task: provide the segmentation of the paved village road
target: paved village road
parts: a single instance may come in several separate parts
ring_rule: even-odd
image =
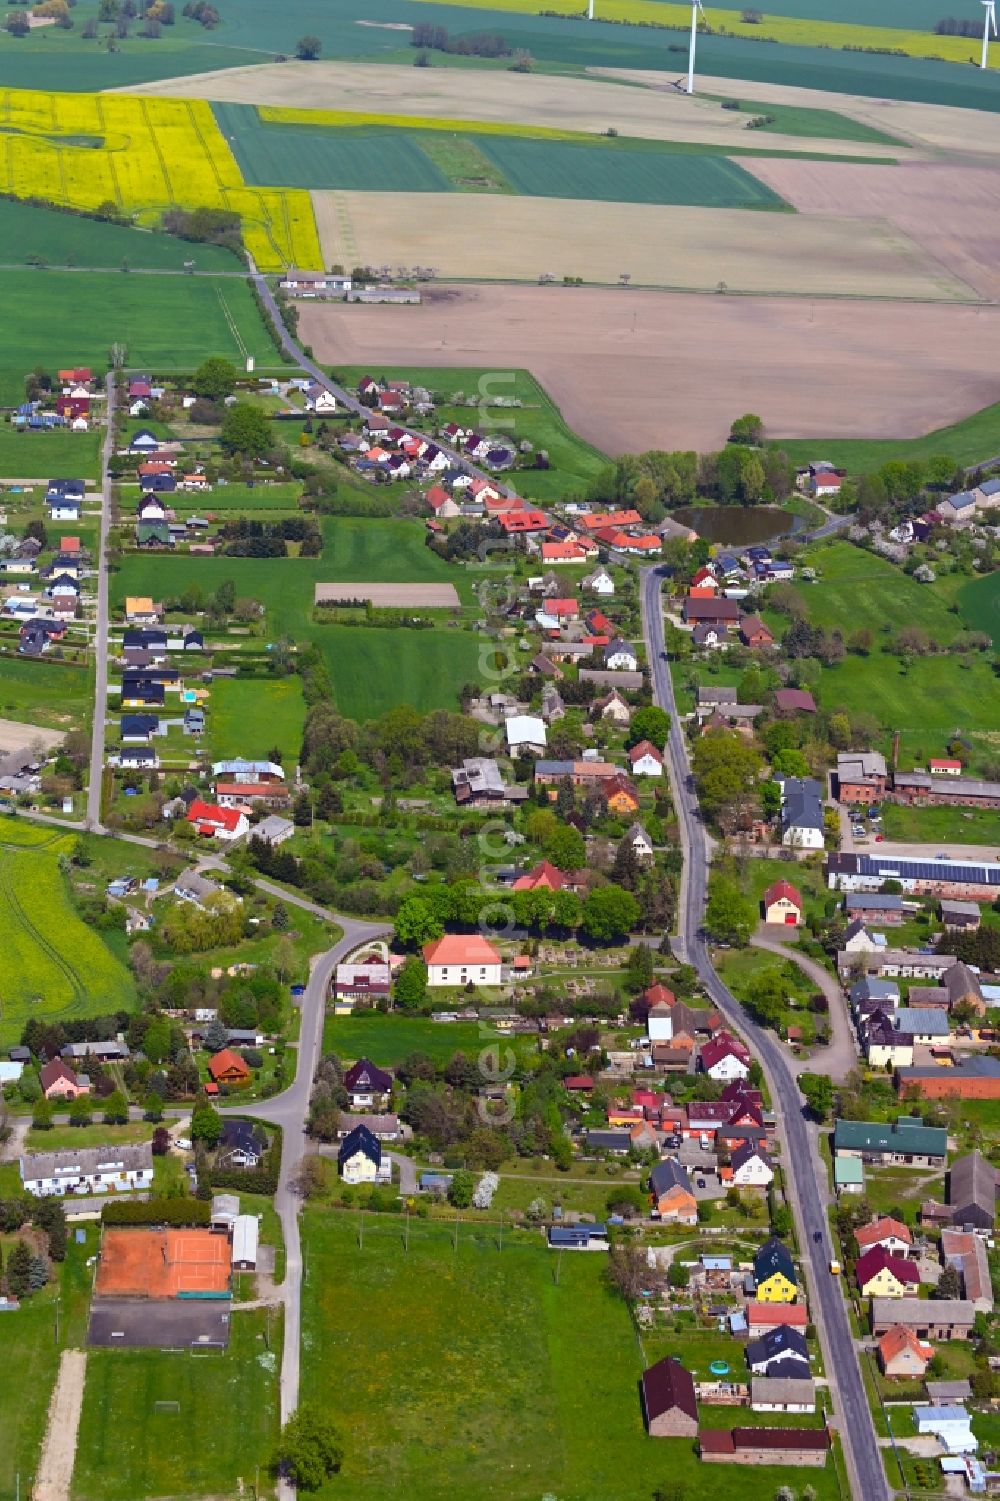
[[[97,584],[97,605],[93,646],[95,673],[91,752],[87,800],[86,824],[91,830],[100,831],[104,760],[104,746],[107,711],[108,677],[109,582],[108,575],[107,546],[111,509],[111,484],[109,468],[114,446],[115,372],[110,371],[106,381],[107,402],[106,411],[107,424],[102,447],[101,468],[101,508],[96,562]]]
[[[828,1265],[832,1250],[825,1210],[827,1173],[818,1153],[816,1136],[803,1116],[803,1103],[783,1047],[774,1034],[755,1026],[717,975],[706,946],[702,924],[707,891],[708,872],[705,833],[691,776],[686,746],[676,707],[668,665],[663,655],[662,571],[654,567],[641,573],[641,599],[644,635],[656,702],[672,716],[668,745],[668,768],[680,825],[685,860],[675,947],[678,957],[694,965],[713,1003],[746,1037],[763,1067],[784,1144],[782,1159],[808,1284],[813,1319],[819,1331],[833,1405],[854,1496],[869,1501],[886,1501],[889,1493],[839,1281],[830,1275]]]
[[[784,929],[762,926],[751,939],[752,945],[793,961],[824,996],[828,1004],[831,1041],[828,1046],[815,1048],[811,1056],[800,1059],[788,1058],[788,1067],[797,1074],[808,1071],[826,1074],[836,1083],[842,1083],[857,1063],[857,1046],[844,995],[835,978],[817,962],[793,947],[783,943],[779,936]]]

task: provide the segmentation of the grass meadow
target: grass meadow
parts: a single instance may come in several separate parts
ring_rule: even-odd
[[[259,1467],[263,1494],[271,1494],[264,1470],[278,1430],[277,1372],[281,1361],[281,1313],[273,1311],[268,1322],[265,1310],[233,1311],[229,1350],[212,1354],[153,1350],[94,1349],[90,1350],[71,1495],[74,1501],[134,1501],[135,1497],[221,1496],[250,1495]],[[179,1401],[180,1412],[154,1410],[157,1401]]]
[[[59,867],[59,857],[70,851],[74,836],[6,819],[0,821],[0,924],[6,937],[0,957],[0,1046],[16,1043],[26,1020],[32,1016],[59,1018],[102,1014],[135,1004],[135,990],[128,972],[95,931],[79,918],[71,901],[66,880]]]
[[[90,674],[86,667],[41,660],[27,660],[20,657],[6,656],[0,659],[0,716],[53,729],[65,731],[80,726],[89,712]]]
[[[963,617],[971,628],[991,635],[995,645],[1000,641],[1000,573],[994,572],[985,577],[971,581],[960,590],[958,598]]]
[[[983,462],[1000,454],[1000,402],[981,410],[958,422],[913,439],[773,439],[775,446],[781,447],[795,463],[809,463],[820,450],[836,465],[856,475],[872,471],[891,460],[916,460],[946,454],[965,467]]]
[[[278,679],[219,679],[212,684],[209,725],[213,754],[219,759],[243,756],[253,759],[266,757],[273,746],[280,748],[286,765],[294,765],[300,756],[305,710],[300,677],[291,676]]]
[[[368,1216],[360,1249],[357,1218],[313,1210],[304,1219],[303,1381],[349,1436],[342,1475],[320,1493],[373,1501],[389,1492],[416,1501],[502,1492],[511,1501],[534,1501],[547,1493],[566,1501],[646,1501],[657,1487],[679,1486],[689,1501],[708,1501],[719,1494],[719,1478],[698,1460],[692,1440],[649,1441],[643,1426],[637,1385],[645,1360],[625,1307],[605,1284],[604,1256],[548,1253],[539,1232],[506,1232],[499,1252],[495,1231],[460,1228],[457,1250],[448,1227],[416,1222],[406,1251],[400,1221]],[[771,1501],[778,1484],[798,1485],[797,1472],[767,1468],[742,1472],[739,1482],[746,1501]],[[831,1501],[837,1490],[832,1468],[808,1473],[820,1501]]]
[[[182,272],[185,261],[193,260],[199,272],[240,273],[242,265],[229,250],[206,244],[194,244],[169,235],[90,219],[32,204],[0,198],[0,235],[5,245],[17,245],[17,255],[26,261],[31,256],[39,256],[50,267],[119,270],[124,260],[135,270]]]
[[[126,345],[128,365],[164,374],[194,369],[207,354],[223,355],[241,367],[247,354],[255,356],[258,367],[279,367],[281,363],[245,282],[238,278],[184,277],[91,272],[0,270],[0,300],[4,308],[4,339],[0,355],[0,403],[13,404],[24,399],[23,375],[38,363],[54,369],[70,358],[99,370],[106,368],[109,348],[115,341]]]
[[[41,431],[21,431],[5,423],[0,426],[0,480],[47,480],[50,476],[65,475],[85,479],[95,479],[99,476],[101,429],[78,433],[65,430]],[[12,397],[17,393],[19,401],[24,399],[23,385],[18,395],[13,372],[9,375],[0,368],[0,379],[8,383]]]
[[[882,828],[887,840],[918,843],[992,845],[1000,847],[1000,810],[968,809],[947,806],[911,807],[886,802],[882,812]]]
[[[327,624],[313,620],[313,590],[316,582],[454,582],[464,602],[473,599],[470,579],[425,549],[423,526],[417,521],[347,517],[323,519],[324,551],[322,558],[274,559],[127,556],[112,582],[112,603],[121,603],[127,594],[177,595],[190,583],[198,583],[209,594],[224,580],[233,579],[237,595],[254,597],[266,606],[269,636],[316,644],[322,651],[333,683],[335,700],[345,714],[363,720],[404,702],[424,710],[455,706],[458,688],[477,677],[480,646],[479,635],[451,624],[420,630]],[[261,712],[261,693],[277,685],[256,683],[255,694],[238,686],[229,711],[223,693],[223,737],[246,737],[237,720],[245,708],[257,721],[259,738],[269,746],[273,741],[266,714]],[[283,734],[296,739],[299,711],[288,705],[278,709]]]
[[[457,1050],[476,1056],[492,1039],[492,1034],[481,1030],[477,1022],[438,1023],[424,1017],[390,1016],[374,1011],[363,1011],[350,1016],[328,1016],[324,1024],[323,1049],[349,1061],[364,1057],[382,1068],[394,1067],[412,1052],[424,1053],[436,1063],[446,1062]]]

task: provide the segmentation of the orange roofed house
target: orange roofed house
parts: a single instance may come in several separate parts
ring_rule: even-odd
[[[878,1361],[885,1376],[922,1379],[934,1352],[930,1344],[920,1339],[911,1328],[896,1324],[890,1327],[878,1341]]]
[[[433,987],[474,985],[499,986],[502,981],[502,963],[499,951],[479,934],[464,935],[447,935],[423,946],[423,956],[428,968],[428,985]]]
[[[214,1083],[227,1085],[231,1087],[241,1087],[247,1085],[251,1078],[251,1071],[243,1057],[227,1048],[215,1054],[208,1062],[208,1070]]]

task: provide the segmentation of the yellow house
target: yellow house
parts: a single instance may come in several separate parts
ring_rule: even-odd
[[[765,1303],[791,1303],[796,1301],[798,1292],[796,1271],[790,1251],[782,1242],[772,1237],[761,1249],[754,1261],[754,1274],[756,1286],[756,1300]]]
[[[900,1298],[907,1295],[916,1295],[919,1290],[919,1273],[915,1263],[904,1257],[894,1255],[881,1246],[875,1246],[858,1258],[856,1265],[857,1282],[862,1296]]]

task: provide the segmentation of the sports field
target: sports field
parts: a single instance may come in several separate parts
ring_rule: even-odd
[[[130,975],[97,933],[80,919],[73,905],[58,860],[71,851],[75,836],[3,818],[0,822],[0,917],[5,939],[0,957],[0,1046],[16,1042],[28,1017],[85,1017],[135,1005],[135,993]]]
[[[182,1295],[217,1296],[228,1291],[231,1266],[231,1248],[227,1237],[216,1235],[208,1228],[154,1230],[130,1229],[105,1229],[102,1237],[100,1258],[95,1281],[95,1296],[116,1298],[125,1297],[174,1299]]]
[[[342,1475],[320,1494],[332,1498],[341,1491],[356,1501],[376,1501],[389,1489],[414,1501],[502,1492],[513,1501],[535,1501],[546,1494],[572,1501],[646,1501],[659,1488],[675,1487],[690,1501],[708,1501],[719,1494],[719,1479],[697,1457],[693,1440],[651,1444],[644,1431],[637,1385],[644,1361],[625,1307],[607,1288],[603,1255],[565,1255],[558,1265],[537,1231],[504,1233],[501,1252],[495,1229],[460,1227],[457,1250],[449,1227],[416,1222],[404,1251],[402,1225],[384,1216],[367,1216],[362,1248],[356,1218],[309,1209],[304,1220],[303,1382],[350,1434]],[[805,1472],[756,1467],[739,1476],[746,1501],[771,1501],[779,1484],[799,1487]],[[809,1471],[809,1482],[821,1501],[836,1495],[836,1479],[829,1468]],[[356,1318],[358,1307],[381,1310],[378,1318]]]
[[[784,437],[913,437],[944,421],[956,421],[997,397],[996,345],[1000,327],[1000,309],[782,297],[668,296],[641,289],[434,285],[418,307],[303,304],[300,332],[323,362],[393,369],[402,364],[452,366],[458,351],[471,366],[529,367],[572,429],[605,453],[641,452],[653,448],[718,448],[725,442],[734,413],[745,408],[750,391],[769,431]],[[632,246],[619,213],[614,248],[625,270],[632,266]],[[744,215],[747,225],[766,223],[791,228],[800,221],[785,215]],[[468,194],[454,199],[463,209],[478,209],[485,200]],[[823,360],[803,360],[803,349],[822,347]],[[734,257],[744,242],[733,238]],[[392,201],[367,194],[371,203]]]
[[[244,281],[238,278],[184,277],[91,272],[0,270],[0,302],[4,309],[4,337],[0,352],[0,401],[10,405],[24,399],[23,375],[37,364],[55,369],[67,358],[67,330],[72,329],[72,358],[100,370],[106,368],[109,348],[115,342],[124,343],[131,367],[148,367],[160,373],[193,369],[207,353],[224,355],[241,366],[247,354],[254,356],[258,367],[282,365]]]
[[[459,135],[494,166],[501,183],[523,196],[724,207],[784,208],[781,197],[721,155],[678,154],[656,143],[613,140],[588,144],[579,141],[522,137],[498,131],[479,135],[465,128]],[[357,126],[289,123],[262,118],[252,107],[217,103],[214,108],[219,128],[229,143],[245,181],[254,186],[277,182],[300,188],[353,190],[371,193],[439,193],[451,191],[457,184],[422,147],[424,136],[439,144],[440,132],[378,125]]]
[[[277,1373],[281,1358],[281,1311],[260,1309],[233,1313],[229,1349],[222,1353],[178,1353],[148,1349],[91,1349],[88,1354],[86,1382],[71,1495],[74,1501],[133,1501],[137,1497],[232,1497],[251,1494],[259,1468],[263,1496],[269,1454],[278,1430]],[[179,1410],[158,1410],[157,1403],[179,1404]]]

